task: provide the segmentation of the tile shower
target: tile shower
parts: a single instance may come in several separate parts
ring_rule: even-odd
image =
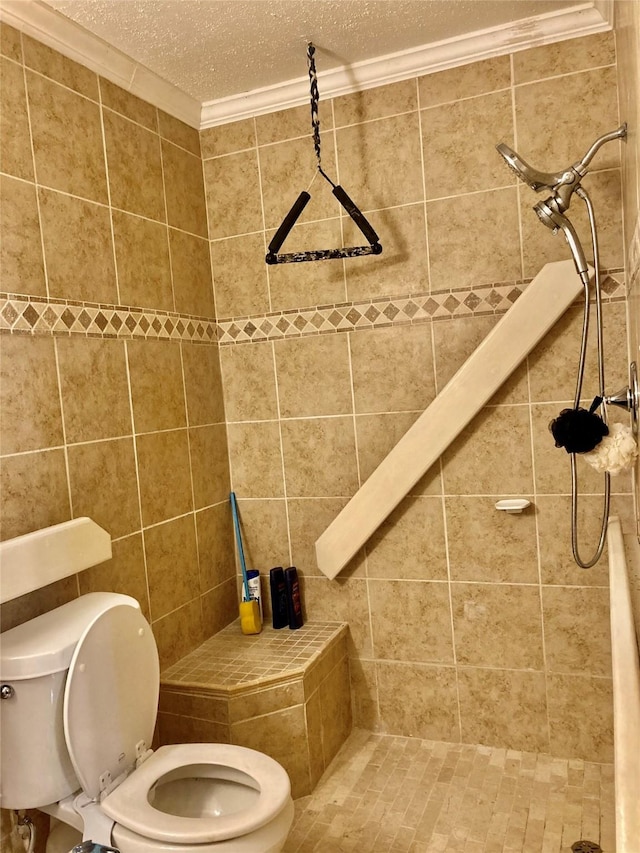
[[[170,667],[236,617],[236,576],[228,499],[231,482],[239,497],[249,563],[265,570],[277,564],[298,565],[309,619],[347,621],[354,725],[383,734],[512,749],[596,762],[611,762],[611,691],[606,566],[583,573],[572,564],[568,542],[569,466],[550,441],[546,424],[572,397],[580,320],[576,309],[567,314],[334,583],[318,575],[313,555],[314,540],[546,261],[566,258],[564,242],[536,224],[530,192],[517,185],[492,148],[498,140],[514,141],[536,165],[569,161],[596,135],[619,125],[615,38],[606,33],[538,48],[336,99],[320,104],[325,162],[370,219],[385,249],[381,258],[266,269],[264,246],[315,167],[306,107],[198,132],[4,24],[0,30],[3,111],[0,125],[2,261],[1,442],[2,539],[85,514],[113,533],[113,560],[6,606],[1,613],[5,630],[86,591],[113,590],[135,595],[153,626],[164,667]],[[599,215],[606,296],[604,313],[610,388],[626,384],[627,350],[620,147],[604,149],[589,180]],[[291,235],[285,249],[328,247],[354,238],[333,197],[317,182],[302,222]],[[591,532],[599,510],[599,478],[583,472],[582,524]],[[630,479],[614,479],[614,511],[634,527]],[[513,493],[531,499],[534,508],[521,516],[498,517],[493,503]]]

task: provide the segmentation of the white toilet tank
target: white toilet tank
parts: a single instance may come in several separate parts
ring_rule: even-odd
[[[100,614],[118,605],[127,605],[139,609],[138,601],[128,596],[114,593],[89,593],[17,627],[0,634],[0,679],[3,697],[0,701],[0,807],[7,809],[34,808],[56,802],[81,787],[72,766],[64,735],[63,716],[64,689],[68,669],[75,648],[86,627]]]

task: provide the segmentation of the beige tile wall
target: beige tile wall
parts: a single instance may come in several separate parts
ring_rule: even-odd
[[[333,583],[320,575],[314,562],[314,540],[498,319],[495,315],[220,347],[233,486],[239,494],[249,562],[261,568],[293,561],[302,574],[307,615],[349,621],[355,723],[378,730],[435,739],[476,742],[604,760],[611,759],[611,713],[606,560],[585,573],[571,559],[569,524],[569,464],[548,435],[548,422],[573,396],[581,319],[578,306],[561,321]],[[555,169],[580,157],[597,135],[619,125],[614,37],[604,34],[527,51],[320,103],[324,163],[371,219],[385,249],[381,258],[266,267],[262,257],[272,233],[315,170],[305,108],[207,130],[202,137],[216,302],[220,318],[256,316],[329,304],[527,280],[547,261],[569,257],[565,242],[540,226],[530,208],[537,199],[505,167],[492,147],[503,139],[541,169]],[[623,266],[620,145],[606,147],[586,182],[601,213],[602,264],[620,278]],[[320,249],[357,236],[319,178],[304,217],[283,248]],[[608,384],[623,385],[627,371],[626,304],[613,298],[605,306]],[[601,479],[581,464],[580,540],[586,553],[597,540]],[[499,516],[493,503],[506,495],[525,495],[534,506],[521,516]],[[628,523],[632,517],[629,477],[614,479],[614,507]],[[596,388],[592,349],[585,397]],[[575,220],[584,237],[586,220],[576,204]]]
[[[6,605],[2,614],[5,629],[82,593],[101,589],[133,594],[154,626],[163,666],[171,663],[237,616],[233,552],[228,504],[229,474],[219,360],[216,346],[110,337],[3,335],[1,339],[0,432],[2,511],[0,534],[5,539],[86,514],[94,518],[113,537],[113,560]],[[108,306],[132,306],[211,318],[215,315],[199,133],[30,38],[1,25],[2,103],[0,163],[2,191],[2,291],[47,299],[79,300]]]

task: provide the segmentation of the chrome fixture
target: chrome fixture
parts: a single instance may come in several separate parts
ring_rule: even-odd
[[[626,407],[631,412],[635,430],[637,430],[638,388],[636,372],[630,378],[630,387],[608,397],[605,393],[604,358],[601,287],[598,242],[595,216],[591,199],[581,183],[595,154],[607,142],[626,138],[628,126],[624,122],[620,127],[597,138],[582,158],[566,169],[554,173],[543,172],[531,166],[512,149],[501,142],[496,148],[512,171],[535,192],[551,192],[547,199],[536,204],[533,209],[541,222],[555,233],[563,232],[584,288],[584,308],[581,344],[573,409],[578,409],[582,393],[590,315],[590,280],[588,263],[576,229],[566,215],[574,193],[585,202],[589,219],[595,271],[594,282],[598,361],[599,396],[605,405],[600,404],[600,417],[607,424],[606,404]],[[601,558],[605,543],[610,500],[610,475],[605,472],[604,505],[599,540],[596,550],[590,559],[584,560],[580,557],[577,540],[577,503],[578,486],[575,453],[571,453],[572,494],[571,531],[573,556],[580,568],[590,568]]]
[[[634,434],[638,435],[638,428],[640,408],[640,386],[639,386],[637,365],[635,361],[630,364],[629,373],[629,385],[612,395],[603,397],[605,404],[622,408],[629,412],[631,416],[631,423]]]
[[[11,699],[14,695],[14,689],[11,685],[7,684],[2,684],[0,688],[0,699],[4,700],[5,699]]]

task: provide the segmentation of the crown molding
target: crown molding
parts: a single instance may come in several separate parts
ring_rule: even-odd
[[[0,19],[195,128],[204,129],[309,103],[309,84],[307,75],[275,85],[232,96],[201,103],[133,59],[39,0],[0,0]],[[592,0],[570,8],[523,20],[516,23],[476,32],[319,73],[320,90],[322,98],[330,98],[411,78],[532,47],[609,30],[613,22],[613,0]]]
[[[130,57],[49,6],[36,0],[0,0],[0,20],[23,32],[95,72],[128,91],[197,129],[200,125],[201,103]]]
[[[321,98],[327,99],[412,78],[481,60],[550,43],[610,30],[612,26],[613,0],[594,0],[563,10],[525,19],[516,23],[478,31],[458,37],[383,56],[346,66],[318,73]],[[203,103],[200,128],[204,129],[272,112],[308,104],[309,100],[309,81],[307,75],[283,83]]]

